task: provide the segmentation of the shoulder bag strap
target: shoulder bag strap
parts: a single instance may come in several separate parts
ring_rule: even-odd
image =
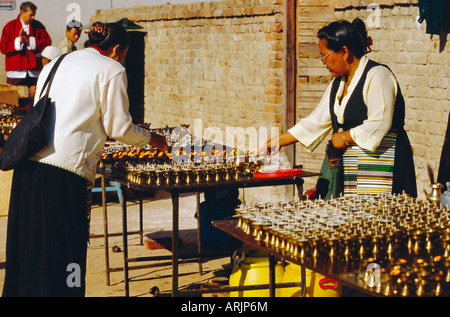
[[[48,88],[46,92],[46,95],[48,95],[53,79],[56,72],[58,68],[62,61],[69,53],[66,53],[59,57],[58,59],[53,66],[45,82],[41,91],[40,97],[42,97],[42,95],[47,85],[48,85]]]

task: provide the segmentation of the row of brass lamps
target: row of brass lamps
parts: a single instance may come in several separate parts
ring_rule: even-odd
[[[404,195],[386,195],[359,197],[343,197],[327,200],[304,201],[271,203],[241,206],[235,210],[238,221],[238,227],[248,234],[253,236],[256,241],[296,261],[313,264],[324,259],[330,263],[339,263],[353,270],[361,270],[362,266],[367,265],[368,259],[384,265],[384,270],[390,274],[383,291],[385,295],[442,295],[442,283],[448,290],[450,283],[450,210]],[[408,259],[409,271],[403,270],[401,277],[394,274],[397,261],[403,258]]]

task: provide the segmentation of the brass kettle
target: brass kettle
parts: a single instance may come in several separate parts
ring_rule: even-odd
[[[431,185],[431,190],[430,195],[424,188],[424,192],[426,196],[426,197],[429,201],[437,206],[441,205],[440,204],[440,201],[441,191],[443,187],[443,185],[439,183],[436,183]]]

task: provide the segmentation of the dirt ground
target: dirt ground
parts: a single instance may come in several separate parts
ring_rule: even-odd
[[[144,234],[143,239],[144,245],[140,244],[140,234],[132,234],[128,235],[129,257],[171,255],[172,209],[170,194],[163,192],[156,192],[154,197],[146,197],[143,201],[143,224]],[[110,283],[107,285],[103,211],[100,200],[94,197],[91,219],[91,237],[87,255],[86,297],[125,297],[124,278],[124,271],[109,272]],[[129,297],[154,297],[149,290],[158,288],[160,297],[167,297],[171,295],[172,287],[172,264],[170,260],[130,263],[130,267],[138,265],[155,265],[151,267],[130,270]],[[197,259],[185,261],[181,260],[179,267],[179,290],[198,289],[203,284],[219,283],[219,285],[226,283],[230,272],[230,255],[207,259],[202,264],[202,274],[199,274],[199,265]],[[195,218],[196,202],[195,194],[180,195],[180,223],[179,227],[181,243],[180,253],[195,253],[197,249],[197,219]],[[122,232],[122,209],[113,193],[108,193],[108,230],[110,234]],[[123,268],[123,252],[122,236],[109,236],[109,254],[110,268]],[[0,216],[0,290],[3,290],[7,216]],[[131,197],[128,205],[128,227],[130,232],[139,230],[139,204],[136,198]],[[156,249],[148,250],[150,245]],[[227,296],[226,292],[218,296]],[[213,294],[204,294],[204,296],[213,296]],[[119,248],[118,252],[113,251]]]

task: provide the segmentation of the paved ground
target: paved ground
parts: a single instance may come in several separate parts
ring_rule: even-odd
[[[100,236],[91,239],[88,249],[86,297],[124,297],[124,271],[110,273],[110,285],[106,284],[105,253],[103,233],[103,211],[100,204],[94,204],[92,209],[91,230],[91,235]],[[150,198],[144,198],[144,240],[169,241],[169,249],[172,227],[172,208],[170,196],[166,192],[161,192]],[[149,290],[155,286],[159,288],[161,296],[170,295],[172,287],[172,266],[170,261],[151,262],[157,267],[130,270],[130,297],[151,297]],[[197,260],[190,263],[180,263],[179,270],[179,283],[180,289],[198,289],[200,284],[215,282],[224,282],[230,270],[225,270],[223,266],[229,269],[230,255],[225,257],[210,259],[202,264],[203,274],[199,275],[199,266]],[[181,252],[197,251],[197,221],[195,217],[196,201],[196,196],[187,194],[180,197],[180,238],[182,242]],[[168,255],[172,254],[166,249],[148,250],[145,245],[140,245],[139,235],[133,233],[129,238],[129,257]],[[108,212],[109,233],[121,232],[121,206],[109,195]],[[0,216],[0,291],[3,287],[5,254],[6,227],[7,216]],[[113,252],[112,248],[116,246],[122,249],[122,236],[109,237],[110,261],[110,267],[115,268],[123,267],[123,252]],[[130,231],[139,230],[139,206],[137,201],[131,201],[128,205],[128,222]],[[130,264],[131,265],[149,264],[149,262]],[[226,293],[219,296],[227,296]]]

